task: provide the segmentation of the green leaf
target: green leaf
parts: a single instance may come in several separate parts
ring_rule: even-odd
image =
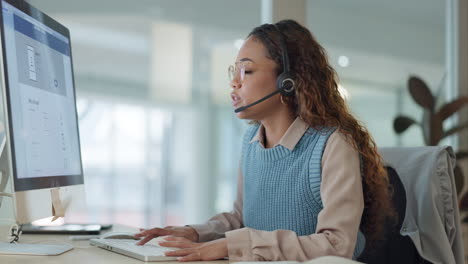
[[[434,97],[431,92],[426,83],[419,78],[412,75],[408,81],[409,92],[416,103],[425,108],[432,111],[434,108],[435,101]]]
[[[405,116],[399,116],[395,118],[394,123],[394,131],[398,134],[402,133],[403,132],[409,127],[414,124],[417,124],[417,122],[410,118]]]
[[[459,110],[465,105],[468,105],[468,96],[464,96],[442,106],[440,110],[439,110],[437,114],[439,115],[442,120],[442,121],[446,119],[453,114]]]

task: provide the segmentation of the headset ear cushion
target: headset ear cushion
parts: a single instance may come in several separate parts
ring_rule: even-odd
[[[276,84],[278,90],[280,90],[280,93],[285,96],[293,96],[295,93],[295,85],[294,76],[291,74],[287,73],[283,73],[278,76]]]

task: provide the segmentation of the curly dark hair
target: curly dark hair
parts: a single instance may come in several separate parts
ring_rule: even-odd
[[[338,131],[345,135],[348,142],[360,153],[361,161],[361,173],[364,197],[364,211],[361,222],[361,229],[370,244],[382,239],[384,232],[384,225],[387,220],[395,218],[396,213],[391,203],[391,190],[387,173],[383,165],[383,161],[377,150],[376,144],[366,128],[351,114],[346,103],[340,94],[338,87],[338,77],[336,71],[330,66],[325,49],[319,44],[308,29],[293,20],[282,20],[275,25],[269,24],[264,24],[254,29],[248,36],[262,43],[268,52],[267,57],[276,62],[278,75],[283,71],[282,50],[280,33],[283,35],[290,63],[290,70],[295,75],[296,91],[295,96],[282,98],[290,107],[292,111],[310,126],[315,128],[324,127],[336,127]]]

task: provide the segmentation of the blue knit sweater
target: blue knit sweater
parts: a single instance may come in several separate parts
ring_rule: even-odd
[[[245,226],[258,230],[271,231],[280,229],[294,231],[299,236],[311,235],[316,232],[318,214],[323,208],[320,192],[321,176],[321,164],[322,156],[327,140],[335,129],[323,129],[319,131],[309,128],[305,133],[292,151],[280,145],[267,149],[263,148],[258,142],[252,143],[249,142],[257,132],[260,126],[253,126],[247,130],[244,138],[242,152],[242,171],[244,179],[243,220]],[[360,255],[365,245],[365,238],[359,231],[357,244],[353,256],[354,260]]]

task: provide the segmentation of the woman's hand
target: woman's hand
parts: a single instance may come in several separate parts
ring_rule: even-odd
[[[140,229],[140,233],[135,234],[135,238],[144,238],[136,244],[143,245],[154,238],[161,236],[183,237],[184,238],[191,242],[197,242],[199,237],[198,234],[194,228],[188,226],[180,227],[169,226],[162,228],[144,229]]]
[[[221,259],[228,256],[227,240],[224,238],[204,243],[196,243],[182,237],[177,237],[169,236],[163,238],[165,241],[159,243],[160,246],[169,247],[173,247],[180,248],[179,250],[166,252],[165,255],[168,256],[178,256],[177,260],[182,261],[198,261],[202,260],[204,261]]]

